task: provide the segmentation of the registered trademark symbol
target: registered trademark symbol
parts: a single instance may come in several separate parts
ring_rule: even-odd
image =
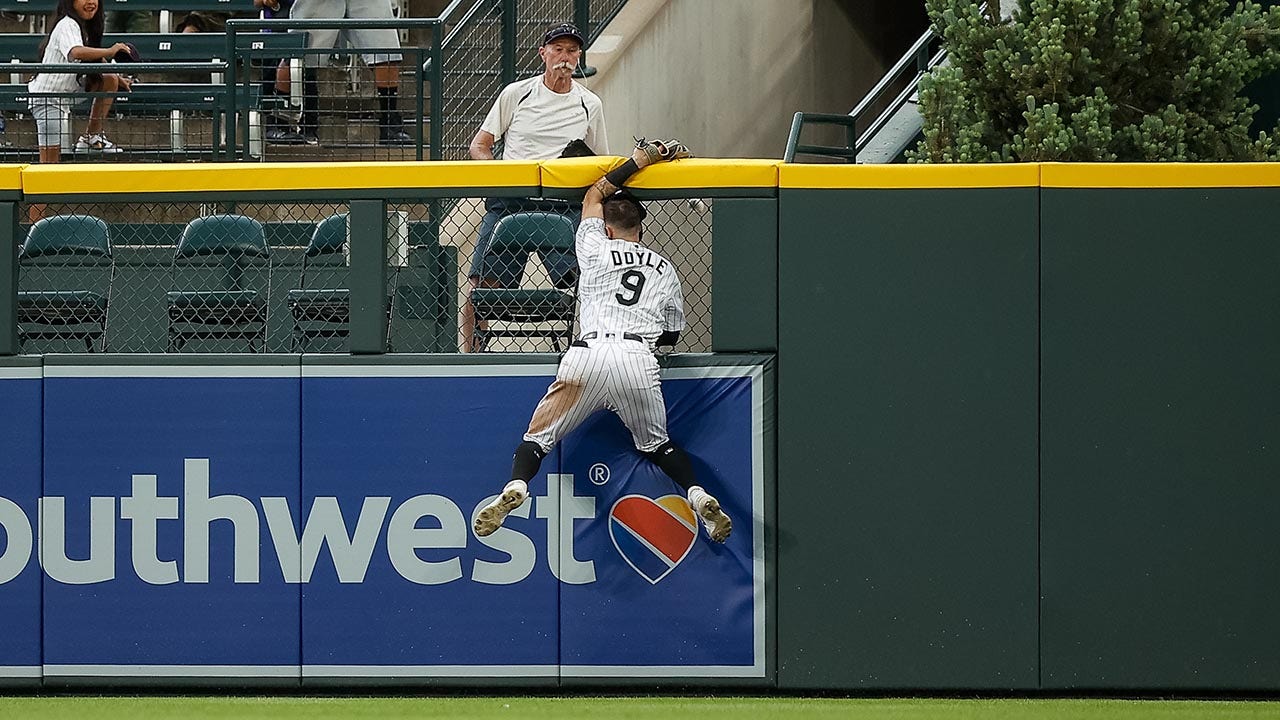
[[[588,475],[591,481],[597,485],[604,485],[610,478],[611,472],[608,466],[602,463],[595,463],[589,469]]]

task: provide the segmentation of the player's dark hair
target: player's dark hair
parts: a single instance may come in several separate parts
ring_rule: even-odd
[[[604,199],[602,205],[604,222],[609,226],[624,231],[639,230],[646,215],[643,205],[632,195],[625,191],[619,191]]]

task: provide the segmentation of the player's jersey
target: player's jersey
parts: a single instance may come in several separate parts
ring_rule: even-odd
[[[581,306],[581,333],[610,332],[639,334],[652,346],[662,331],[682,331],[685,325],[682,291],[675,267],[668,259],[641,244],[608,238],[605,233],[603,220],[599,218],[583,218],[576,235],[576,252],[580,269],[578,294]]]

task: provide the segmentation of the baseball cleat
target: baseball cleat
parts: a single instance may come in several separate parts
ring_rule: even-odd
[[[495,532],[503,523],[508,514],[522,505],[529,495],[526,488],[509,483],[502,493],[494,500],[487,505],[478,513],[473,525],[474,534],[478,537],[485,537]]]
[[[708,534],[713,541],[720,543],[724,543],[732,532],[732,521],[722,510],[717,500],[708,494],[696,510]]]

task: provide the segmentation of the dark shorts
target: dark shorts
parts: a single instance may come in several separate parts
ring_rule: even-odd
[[[576,229],[581,219],[581,204],[566,201],[514,198],[490,198],[485,201],[486,213],[481,223],[469,273],[470,278],[483,278],[489,285],[506,288],[519,287],[529,251],[491,252],[489,248],[494,228],[501,218],[519,212],[539,211],[560,213],[570,217]],[[556,287],[564,288],[573,287],[577,278],[577,262],[573,252],[551,252],[539,258]]]

